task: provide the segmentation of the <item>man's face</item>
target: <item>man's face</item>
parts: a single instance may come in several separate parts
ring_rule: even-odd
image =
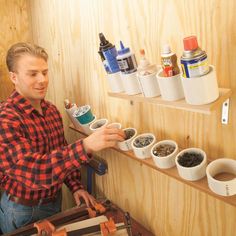
[[[42,58],[41,58],[26,54],[26,55],[21,56],[18,60],[16,64],[15,72],[11,72],[10,75],[11,79],[15,85],[15,88],[17,92],[18,92],[24,97],[33,102],[41,101],[41,100],[45,98],[47,90],[48,84],[48,66],[46,61]]]

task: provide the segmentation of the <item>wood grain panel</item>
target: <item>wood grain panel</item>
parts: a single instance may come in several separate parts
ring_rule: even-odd
[[[28,2],[24,0],[13,0],[9,1],[5,0],[0,0],[0,14],[1,18],[0,25],[1,30],[0,31],[0,99],[4,100],[8,97],[12,90],[13,86],[11,82],[8,78],[8,73],[5,62],[6,58],[6,53],[10,46],[16,42],[25,41],[32,41],[31,32],[31,23],[29,19],[29,14],[28,16],[29,9]]]
[[[69,141],[74,141],[77,137],[73,132],[66,130],[70,122],[66,116],[63,106],[63,99],[68,98],[80,105],[90,104],[94,113],[99,117],[106,117],[111,121],[120,121],[124,127],[132,126],[137,128],[139,133],[150,131],[154,133],[158,140],[167,139],[174,139],[182,147],[199,147],[205,150],[208,155],[215,159],[225,157],[236,159],[236,147],[233,142],[236,138],[236,112],[235,108],[236,98],[234,91],[236,84],[233,67],[236,68],[236,40],[235,29],[236,17],[235,12],[236,4],[234,0],[223,1],[219,0],[180,0],[176,1],[172,0],[128,0],[93,0],[89,1],[63,0],[32,0],[30,2],[34,41],[47,49],[50,55],[50,83],[48,98],[56,104],[63,114],[66,135]],[[229,87],[233,92],[230,103],[229,125],[220,124],[221,116],[220,110],[207,115],[156,106],[155,104],[139,103],[109,97],[106,76],[97,52],[99,43],[98,36],[99,32],[103,32],[109,41],[118,45],[120,39],[135,52],[139,60],[138,50],[144,48],[150,61],[160,64],[160,45],[168,40],[174,50],[180,58],[183,49],[182,38],[192,34],[197,35],[200,46],[208,53],[209,63],[215,65],[220,87]],[[128,210],[134,217],[157,235],[234,235],[234,223],[236,219],[236,213],[235,208],[153,170],[127,159],[122,155],[109,151],[105,151],[101,153],[109,162],[109,172],[107,176],[97,178],[97,186],[98,192],[102,192],[120,206]]]

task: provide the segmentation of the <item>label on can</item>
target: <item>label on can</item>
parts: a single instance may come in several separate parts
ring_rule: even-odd
[[[136,71],[137,71],[137,64],[136,59],[134,55],[134,54],[130,56],[125,58],[119,59],[117,61],[120,69],[122,73],[127,74],[132,73]]]
[[[115,73],[119,71],[120,71],[116,58],[117,56],[117,51],[115,47],[112,47],[105,51],[103,51],[103,54],[106,60],[106,63],[109,69],[110,74],[111,73]]]
[[[187,60],[183,59],[181,59],[181,64],[183,75],[183,77],[188,78],[194,77],[198,77],[208,73],[209,71],[209,67],[207,57],[207,55],[205,55],[199,58]]]

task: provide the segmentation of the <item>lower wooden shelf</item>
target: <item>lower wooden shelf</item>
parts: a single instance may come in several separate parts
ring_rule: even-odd
[[[236,206],[236,195],[226,197],[218,195],[211,191],[208,186],[207,177],[205,177],[197,181],[189,181],[182,179],[179,175],[176,167],[175,167],[168,169],[161,169],[157,167],[152,159],[153,158],[142,159],[138,159],[134,154],[132,151],[129,151],[125,152],[117,148],[111,148],[114,150],[121,153],[126,156],[134,160],[139,162],[144,165],[149,166],[149,167],[167,175],[171,177],[176,179],[181,182],[191,186],[206,193],[231,205]],[[68,126],[73,130],[85,136],[88,136],[81,130],[76,128],[72,125]],[[208,162],[210,162],[209,158],[208,157]]]

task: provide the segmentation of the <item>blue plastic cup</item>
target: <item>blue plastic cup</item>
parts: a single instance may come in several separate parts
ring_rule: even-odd
[[[94,120],[94,115],[92,114],[91,109],[89,105],[84,105],[86,106],[82,106],[77,109],[73,114],[74,117],[78,120],[80,124],[85,124],[89,123]]]

